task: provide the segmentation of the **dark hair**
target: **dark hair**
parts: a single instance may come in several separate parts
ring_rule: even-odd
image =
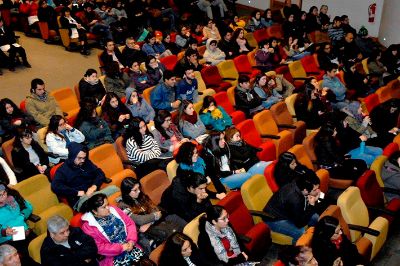
[[[4,118],[5,117],[9,116],[9,115],[6,110],[6,105],[9,104],[13,107],[13,111],[12,115],[15,116],[22,116],[24,115],[22,111],[18,107],[11,99],[7,98],[4,98],[0,100],[0,117]]]
[[[147,195],[141,191],[140,192],[137,199],[134,199],[129,195],[134,186],[139,185],[139,188],[141,188],[141,184],[138,179],[137,179],[133,177],[127,177],[122,180],[120,188],[121,188],[121,194],[123,202],[128,205],[131,209],[132,213],[139,214],[145,212],[147,214],[151,213],[156,206],[155,205]]]
[[[147,57],[145,63],[146,69],[149,69],[150,67],[150,61],[154,59],[156,60],[156,58],[154,56],[150,55],[148,56]]]
[[[61,11],[61,16],[65,16],[66,11],[67,12],[71,12],[71,9],[68,7],[64,7]]]
[[[203,102],[202,106],[200,110],[200,114],[202,114],[205,109],[209,108],[211,103],[213,103],[216,108],[218,106],[215,100],[212,96],[209,95],[203,98]]]
[[[107,197],[105,194],[101,193],[97,194],[95,194],[90,197],[83,205],[81,208],[81,211],[84,212],[91,212],[93,213],[95,211],[104,204],[105,199],[107,199]]]
[[[336,229],[339,224],[339,220],[337,218],[330,216],[325,216],[320,219],[315,227],[315,230],[313,236],[313,242],[316,241],[321,241],[325,242],[326,241],[330,241],[330,239],[334,234]]]
[[[115,61],[113,61],[109,63],[104,69],[106,73],[106,76],[114,78],[120,76],[121,72],[120,73],[119,63]]]
[[[256,14],[259,13],[260,13],[260,19],[258,20],[261,20],[261,16],[262,14],[260,10],[256,9],[251,13],[251,17],[254,18],[256,18]]]
[[[309,14],[313,14],[312,13],[315,8],[318,12],[318,8],[315,6],[311,6],[309,10]]]
[[[24,198],[21,195],[18,191],[8,186],[9,185],[5,183],[1,181],[0,180],[0,185],[3,185],[5,188],[5,190],[8,195],[13,197],[19,206],[20,210],[21,211],[27,208],[26,207],[26,206]]]
[[[166,69],[163,73],[163,81],[168,80],[174,77],[176,77],[175,73],[172,71],[167,69],[167,71]]]
[[[155,127],[165,139],[170,139],[170,138],[163,127],[162,126],[162,125],[165,121],[166,118],[171,117],[171,113],[169,111],[165,110],[159,110],[154,120],[154,123]]]
[[[259,86],[259,81],[260,81],[262,77],[267,76],[265,73],[260,73],[256,75],[254,83],[254,86]]]
[[[226,211],[224,208],[224,207],[217,205],[212,205],[207,208],[204,216],[203,216],[206,220],[207,221],[212,224],[212,221],[217,221],[218,219],[221,215],[224,209]]]
[[[84,77],[88,77],[95,73],[97,74],[97,71],[94,69],[87,69],[84,75]]]
[[[207,178],[203,175],[202,174],[191,171],[181,171],[181,175],[184,176],[183,181],[185,188],[189,189],[190,188],[196,188],[200,186],[200,185],[207,184]]]
[[[163,249],[161,252],[159,262],[159,266],[165,266],[169,265],[180,266],[186,266],[187,264],[186,260],[182,256],[182,247],[186,240],[191,244],[192,253],[197,250],[197,246],[193,242],[191,238],[183,233],[179,232],[175,232],[167,238]]]
[[[280,250],[278,254],[278,258],[285,266],[296,265],[303,265],[305,264],[300,264],[305,262],[303,257],[300,255],[305,251],[307,251],[311,248],[304,246],[298,246],[289,245],[285,246]]]
[[[198,53],[198,51],[191,49],[187,49],[185,52],[184,57],[185,55],[185,58],[189,57],[193,55],[197,55]]]
[[[106,39],[104,43],[105,45],[104,44],[105,48],[109,42],[115,42],[111,39]]]
[[[368,59],[367,60],[368,63],[376,61],[378,56],[382,56],[382,54],[381,50],[377,49],[378,50],[373,50]]]
[[[155,38],[156,38],[156,36],[154,32],[149,32],[146,37],[145,40],[146,43],[149,43],[150,39]]]
[[[241,74],[240,74],[238,78],[238,84],[244,83],[246,82],[250,82],[250,80],[249,76]]]
[[[338,69],[338,65],[334,63],[331,63],[327,65],[325,69],[326,72],[330,72],[335,69]]]
[[[313,189],[315,185],[319,185],[320,184],[320,180],[319,179],[313,171],[309,171],[307,175],[305,175],[300,178],[298,178],[295,180],[296,184],[300,190],[301,191],[305,190],[304,189],[308,192],[311,192]]]
[[[140,123],[143,122],[146,124],[143,118],[139,117],[133,117],[129,124],[125,134],[123,134],[123,142],[124,146],[126,145],[126,141],[132,137],[139,147],[141,147],[143,143],[143,137],[141,133],[140,132]],[[146,130],[145,135],[149,135],[152,136],[152,135],[149,131],[149,130],[146,125]]]
[[[394,164],[394,165],[398,166],[398,162],[397,161],[400,156],[400,151],[396,151],[391,155],[390,155],[389,159],[388,159],[390,163]]]
[[[213,44],[217,44],[218,43],[217,40],[213,39],[212,39],[209,44],[209,45]]]
[[[179,122],[184,119],[185,113],[186,108],[191,104],[194,104],[191,101],[187,100],[182,100],[182,101],[180,105],[179,110],[178,120]]]
[[[293,153],[289,152],[285,152],[281,154],[280,154],[279,158],[276,164],[275,169],[280,168],[290,169],[289,168],[291,163],[294,159],[295,160],[297,164],[298,162],[296,157]]]
[[[94,103],[90,101],[85,101],[81,103],[81,109],[80,109],[75,123],[75,127],[78,128],[82,125],[83,122],[92,120],[93,111],[96,109],[97,105]]]
[[[192,158],[195,148],[196,150],[196,145],[191,142],[185,142],[180,146],[175,159],[178,164],[183,163],[189,165],[193,164],[192,163]]]
[[[219,146],[219,142],[221,139],[221,134],[225,134],[222,132],[211,132],[206,139],[205,139],[203,144],[204,148],[205,149],[209,151],[215,156],[219,159],[222,156],[226,154],[229,154],[229,149],[227,143],[224,148],[222,148]]]
[[[343,18],[339,16],[335,16],[333,20],[333,24],[334,23],[338,21],[342,22]]]
[[[235,40],[238,39],[240,32],[243,31],[244,33],[244,29],[239,27],[240,28],[237,28],[234,32],[232,37],[234,41]],[[243,37],[244,39],[244,36]]]
[[[65,137],[60,133],[58,131],[59,124],[60,120],[64,119],[65,120],[63,116],[59,115],[53,115],[50,119],[47,130],[46,135],[47,137],[47,134],[52,133],[58,136],[63,139],[65,139]]]
[[[36,78],[32,80],[31,83],[31,92],[34,93],[35,93],[35,91],[38,85],[44,85],[44,81],[42,79]]]
[[[21,138],[31,136],[32,138],[33,134],[32,131],[26,128],[17,128],[15,138],[13,143],[13,147],[19,149],[23,147],[21,142]],[[31,144],[32,145],[36,142],[33,138]]]
[[[269,44],[269,40],[263,40],[259,42],[258,45],[259,49],[265,48],[263,47],[267,44]]]
[[[198,42],[197,39],[193,38],[190,38],[188,41],[188,45],[191,46],[193,44],[197,44],[198,46]]]
[[[187,74],[186,73],[186,71],[192,70],[193,72],[195,70],[193,66],[194,65],[190,65],[188,64],[184,67],[184,71],[183,75]]]

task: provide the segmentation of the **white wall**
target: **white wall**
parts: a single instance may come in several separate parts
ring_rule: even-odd
[[[249,6],[263,10],[265,10],[270,7],[270,0],[238,0],[236,3],[244,5]]]
[[[384,16],[382,18],[379,35],[379,39],[382,44],[386,46],[396,43],[400,43],[400,37],[398,28],[400,24],[400,0],[385,0],[383,11]]]
[[[350,19],[350,25],[358,31],[363,24],[368,30],[370,36],[378,37],[379,33],[382,15],[384,0],[317,0],[303,0],[302,10],[308,11],[311,6],[317,6],[319,9],[322,4],[327,4],[329,8],[328,14],[330,14],[332,20],[335,16],[348,15]],[[373,3],[377,4],[375,19],[373,23],[368,22],[368,6]],[[391,0],[390,2],[395,3],[400,6],[400,0]],[[399,13],[395,14],[394,12],[393,16],[399,16]],[[396,19],[400,19],[399,17]]]

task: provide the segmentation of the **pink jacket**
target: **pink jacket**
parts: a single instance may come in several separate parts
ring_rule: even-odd
[[[81,227],[84,232],[89,235],[94,239],[96,244],[98,248],[98,254],[105,256],[105,258],[98,264],[101,266],[113,266],[113,257],[118,255],[122,253],[123,249],[122,244],[111,243],[108,237],[102,228],[95,219],[92,213],[85,213],[81,218],[83,223]],[[137,232],[135,224],[130,217],[126,215],[123,211],[116,207],[110,205],[110,212],[114,215],[119,219],[123,221],[127,235],[126,242],[130,241],[137,242]]]

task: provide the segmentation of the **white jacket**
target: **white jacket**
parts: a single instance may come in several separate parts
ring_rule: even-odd
[[[45,142],[48,148],[48,151],[60,156],[61,157],[55,158],[49,157],[49,161],[54,164],[57,164],[60,160],[61,159],[67,159],[68,155],[67,143],[65,139],[53,133],[48,133],[45,138]],[[85,140],[85,136],[77,129],[73,128],[73,129],[69,131],[65,131],[67,132],[66,134],[70,141],[71,142],[81,143]]]

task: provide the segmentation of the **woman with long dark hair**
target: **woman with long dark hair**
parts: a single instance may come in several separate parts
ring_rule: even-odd
[[[227,128],[232,127],[232,120],[230,116],[226,112],[222,106],[218,106],[215,100],[212,96],[206,96],[203,100],[203,104],[200,110],[200,118],[206,127],[216,131],[223,131]]]
[[[58,156],[57,158],[49,157],[49,161],[54,164],[60,163],[60,160],[64,160],[68,158],[68,154],[67,143],[74,142],[81,143],[85,141],[85,136],[77,129],[69,125],[63,117],[59,115],[53,115],[50,120],[45,137],[45,143],[48,148],[48,151]]]
[[[102,112],[101,116],[107,123],[111,131],[114,140],[118,137],[123,134],[131,119],[131,112],[121,100],[114,92],[109,92],[105,94],[105,99],[102,106]]]
[[[253,50],[253,47],[250,47],[247,40],[244,36],[244,32],[245,33],[243,28],[237,28],[234,32],[232,38],[233,42],[236,43],[237,54],[246,54]]]
[[[184,136],[189,138],[198,140],[200,143],[202,139],[201,140],[202,135],[206,134],[206,129],[203,123],[199,117],[196,111],[194,110],[193,103],[187,100],[183,100],[180,107],[179,118],[179,126],[180,130]]]

